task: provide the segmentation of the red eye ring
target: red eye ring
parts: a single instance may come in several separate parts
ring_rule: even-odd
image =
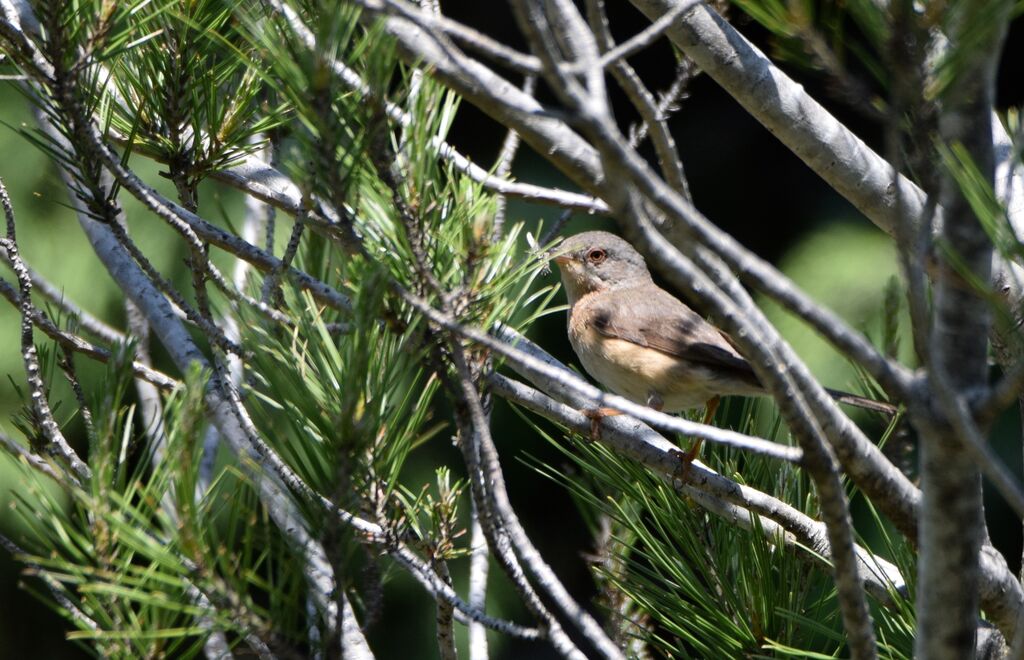
[[[600,248],[595,248],[590,250],[587,254],[587,259],[592,263],[596,265],[602,263],[606,259],[607,255],[606,251]]]

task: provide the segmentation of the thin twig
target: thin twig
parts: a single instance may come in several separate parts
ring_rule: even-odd
[[[280,305],[280,283],[282,275],[289,269],[298,251],[305,226],[305,213],[300,213],[295,215],[293,226],[286,248],[282,256],[279,268],[268,273],[263,283],[261,296],[264,301],[273,301]]]
[[[132,256],[151,280],[174,304],[177,308],[183,311],[188,321],[192,322],[210,339],[211,343],[220,347],[225,351],[236,354],[241,354],[242,348],[236,343],[228,339],[224,334],[222,329],[203,311],[202,306],[204,298],[197,292],[196,297],[201,309],[194,309],[176,289],[171,282],[160,273],[145,254],[130,237],[124,227],[117,222],[110,226],[113,234]],[[199,268],[198,264],[194,267]]]
[[[456,168],[494,192],[542,203],[553,203],[559,206],[576,208],[580,210],[595,213],[605,213],[608,209],[604,203],[586,195],[526,184],[512,182],[492,176],[459,152],[451,145],[435,135],[430,141],[431,147],[435,149],[440,157],[450,161]],[[316,44],[312,32],[302,23],[301,19],[289,6],[276,0],[264,0],[269,7],[284,18],[288,25],[309,49],[316,52]],[[338,60],[331,59],[330,65],[340,81],[350,88],[363,94],[384,98],[367,85],[357,73]],[[404,127],[411,123],[412,118],[397,106],[389,102],[384,105],[389,117]],[[365,3],[368,9],[381,9],[374,3]],[[414,8],[409,9],[418,15],[431,16]]]
[[[48,336],[61,346],[81,353],[91,358],[106,363],[113,358],[113,353],[109,349],[95,345],[81,337],[62,330],[41,312],[33,307],[31,319],[34,324]],[[179,384],[177,380],[134,359],[130,365],[136,377],[141,378],[165,390],[171,390]],[[13,305],[21,309],[21,296],[15,288],[7,282],[0,279],[0,294]],[[122,336],[119,343],[123,343],[126,339]]]
[[[119,331],[92,314],[84,310],[67,297],[64,291],[51,283],[39,273],[26,263],[26,268],[32,283],[33,291],[40,294],[52,303],[58,306],[62,312],[75,319],[75,323],[85,331],[108,343],[123,343],[124,335]],[[0,250],[0,254],[10,266],[10,262],[5,251]]]
[[[65,478],[63,474],[57,472],[51,464],[37,454],[33,453],[27,448],[0,430],[0,444],[9,455],[13,457],[18,457],[23,460],[32,468],[47,476],[59,485],[66,485]]]
[[[509,501],[500,465],[477,389],[473,383],[460,341],[448,342],[462,392],[462,402],[468,410],[468,418],[471,425],[467,433],[463,433],[462,442],[468,445],[463,452],[465,457],[477,454],[468,467],[473,468],[470,476],[476,475],[474,487],[484,495],[476,500],[487,503],[492,515],[500,521],[501,528],[507,535],[512,549],[534,575],[540,590],[548,595],[567,618],[597,646],[603,657],[611,659],[623,657],[619,651],[592,617],[576,603],[535,547],[522,527]],[[546,618],[549,639],[556,650],[566,658],[581,659],[586,657],[554,618]]]
[[[892,185],[891,166],[809,95],[804,88],[785,74],[709,5],[702,3],[683,15],[667,31],[668,38],[686,53],[708,75],[718,83],[810,167],[877,225],[890,234],[896,221],[895,189]],[[912,218],[920,217],[925,195],[908,178],[900,176],[897,184],[905,201],[904,211]],[[688,0],[629,0],[650,19],[654,20]],[[766,103],[763,91],[769,86],[778,102]]]
[[[16,239],[14,211],[5,185],[0,178],[0,199],[6,219],[6,237],[0,240],[0,247],[4,248],[19,282],[21,322],[21,351],[30,392],[31,403],[35,416],[35,421],[45,441],[42,450],[62,459],[80,481],[88,481],[91,477],[91,470],[70,446],[53,416],[47,397],[46,386],[41,377],[41,369],[33,338],[33,318],[34,309],[30,297],[32,285],[31,278],[20,257]]]
[[[681,160],[663,114],[659,112],[659,106],[653,96],[647,89],[633,68],[626,62],[613,60],[611,72],[641,116],[651,136],[661,170],[669,184],[687,199],[692,199]],[[589,21],[596,38],[603,49],[611,48],[614,42],[609,28],[603,0],[587,0],[587,6]],[[670,13],[653,23],[649,28],[663,22],[662,27],[658,34],[674,20],[677,15]],[[689,7],[683,3],[678,9],[680,13]],[[607,51],[601,58],[606,58],[613,51]]]
[[[21,561],[34,572],[44,584],[58,606],[66,611],[70,620],[81,629],[96,632],[101,629],[97,622],[86,614],[70,599],[66,596],[62,585],[50,575],[48,571],[27,559],[30,555],[5,535],[0,534],[0,545],[17,560]]]
[[[453,615],[454,609],[451,604],[440,599],[436,606],[436,634],[440,660],[457,660],[457,654],[453,626]],[[437,559],[434,563],[437,575],[450,586],[452,585],[451,576],[446,562]]]
[[[507,131],[494,170],[496,177],[507,178],[510,172],[521,142],[518,133],[511,129]],[[503,233],[507,204],[506,196],[498,194],[497,209],[495,213],[491,235],[492,242],[499,240]],[[522,86],[522,91],[527,94],[534,95],[536,86],[536,76],[526,76]]]
[[[989,422],[993,420],[1005,409],[1019,400],[1024,391],[1024,361],[1014,366],[1012,370],[1004,374],[1000,380],[991,387],[989,392],[973,408],[979,420],[983,422]]]
[[[487,582],[489,567],[489,555],[487,543],[479,517],[479,513],[474,502],[472,508],[470,538],[470,572],[468,594],[468,599],[471,606],[484,612],[486,606]],[[477,622],[471,622],[469,626],[469,660],[488,660],[489,655],[485,628]]]
[[[1024,519],[1024,491],[1019,480],[996,453],[974,419],[970,408],[962,395],[958,394],[946,377],[935,369],[929,373],[932,389],[937,392],[952,423],[964,446],[970,453],[974,462],[992,483],[1018,516]]]
[[[690,0],[681,2],[649,25],[643,30],[619,45],[604,52],[598,62],[598,67],[605,68],[617,64],[629,57],[646,48],[662,37],[676,19],[697,4],[701,0]]]
[[[386,12],[413,21],[427,31],[437,34],[443,33],[464,46],[481,54],[503,67],[527,76],[536,75],[541,72],[541,63],[535,56],[518,51],[469,26],[439,14],[438,15],[413,7],[410,3],[392,0],[386,0]]]
[[[677,63],[675,76],[669,87],[660,93],[657,103],[655,115],[667,121],[667,117],[678,109],[679,102],[686,95],[689,82],[699,73],[699,69],[688,57],[684,57]],[[642,122],[637,126],[631,127],[629,131],[630,145],[636,149],[647,137],[650,127],[646,122]]]

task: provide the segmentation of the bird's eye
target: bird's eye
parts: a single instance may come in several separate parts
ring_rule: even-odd
[[[606,251],[600,248],[596,248],[591,250],[587,253],[587,259],[592,263],[596,265],[602,263],[606,259],[607,255]]]

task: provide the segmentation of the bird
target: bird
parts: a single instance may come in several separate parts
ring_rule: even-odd
[[[552,251],[568,301],[567,329],[570,342],[585,371],[607,389],[634,402],[671,414],[704,406],[704,424],[710,424],[722,396],[764,396],[767,392],[750,364],[727,333],[713,325],[672,294],[656,285],[642,255],[628,241],[606,231],[590,231],[569,236]],[[890,404],[831,389],[825,389],[837,401],[891,415],[897,409]],[[599,438],[599,419],[621,413],[609,408],[583,411],[592,420],[592,439]],[[682,459],[688,465],[700,451],[699,438]]]

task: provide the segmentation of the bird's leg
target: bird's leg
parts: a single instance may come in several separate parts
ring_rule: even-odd
[[[600,422],[602,418],[616,416],[624,413],[616,409],[608,407],[601,407],[594,409],[585,409],[580,412],[591,420],[591,426],[590,441],[598,441],[600,438]]]
[[[684,452],[679,452],[679,458],[684,475],[689,467],[699,454],[702,443],[702,438],[696,438],[688,451]],[[706,426],[712,421],[720,403],[720,396],[713,396],[706,404],[704,417],[702,423]]]
[[[595,409],[583,410],[582,413],[591,420],[591,441],[598,441],[600,438],[600,428],[599,423],[602,418],[625,414],[616,409],[608,407],[601,407]],[[648,395],[647,402],[648,407],[660,412],[664,405],[661,396],[656,392],[652,390]]]

